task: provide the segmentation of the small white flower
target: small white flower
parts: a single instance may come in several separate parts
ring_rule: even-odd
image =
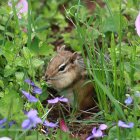
[[[1,137],[0,140],[13,140],[11,138],[7,137]]]

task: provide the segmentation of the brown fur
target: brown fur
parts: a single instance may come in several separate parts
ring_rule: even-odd
[[[52,85],[55,88],[61,91],[65,90],[68,91],[72,91],[70,92],[72,95],[72,92],[76,93],[77,95],[78,108],[84,110],[94,105],[93,98],[94,89],[92,83],[84,84],[87,80],[83,75],[85,75],[86,71],[84,63],[82,58],[79,54],[70,52],[63,49],[64,50],[59,50],[56,56],[52,59],[48,65],[45,76],[46,77],[46,81]],[[65,69],[62,71],[59,69],[64,65],[65,65]]]

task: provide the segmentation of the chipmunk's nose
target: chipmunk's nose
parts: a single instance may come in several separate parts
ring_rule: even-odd
[[[44,81],[47,81],[48,79],[47,80],[48,76],[46,75],[42,77],[43,82]]]
[[[49,77],[46,73],[45,76],[44,76],[41,78],[45,81],[48,81],[49,79]]]

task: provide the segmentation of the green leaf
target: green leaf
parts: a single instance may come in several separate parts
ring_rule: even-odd
[[[140,139],[140,128],[138,128],[136,129],[136,136],[137,136],[137,138],[139,138]],[[139,140],[137,139],[137,140]]]
[[[4,93],[2,92],[0,92],[0,97],[3,97],[4,95]]]
[[[4,31],[5,29],[5,27],[1,25],[0,26],[0,30]]]
[[[2,80],[0,80],[0,87],[3,88],[4,88],[4,84]]]
[[[53,53],[53,46],[51,45],[49,45],[45,43],[40,43],[40,41],[36,36],[31,44],[31,47],[29,49],[36,55],[42,55],[47,56]]]
[[[19,95],[16,91],[12,90],[9,90],[8,94],[4,95],[4,96],[0,101],[0,113],[2,116],[7,118],[8,117],[12,117],[13,115],[17,115],[18,117],[19,112],[21,112],[23,108],[23,103]],[[9,115],[11,116],[8,116]]]
[[[50,45],[52,44],[42,43],[40,46],[39,51],[40,56],[41,55],[48,56],[54,53],[53,48],[54,50],[54,46]]]
[[[6,77],[10,76],[15,73],[16,70],[15,67],[12,67],[8,65],[7,64],[4,70],[4,77]]]
[[[17,82],[21,84],[23,83],[24,73],[22,72],[16,72],[15,74]]]
[[[26,65],[26,60],[22,57],[17,57],[16,60],[15,66],[25,67],[29,67]]]
[[[5,57],[8,62],[11,63],[12,63],[14,59],[15,53],[13,53],[14,47],[12,43],[8,41],[7,41],[5,45],[2,49],[2,53]]]
[[[117,32],[118,33],[119,32],[120,22],[120,14],[118,13],[114,13],[112,17],[110,14],[110,16],[104,19],[103,26],[103,30],[102,28],[103,32],[109,32],[107,31],[113,32]],[[126,27],[127,23],[127,21],[125,17],[123,16],[121,16],[122,28],[123,29]]]
[[[31,60],[33,61],[32,62],[33,66],[37,68],[38,67],[39,67],[44,64],[44,61],[40,59],[36,58],[35,58]]]
[[[27,60],[31,58],[31,54],[30,50],[26,47],[24,47],[23,50],[23,54],[24,56]]]

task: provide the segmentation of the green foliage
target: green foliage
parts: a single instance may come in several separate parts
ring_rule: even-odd
[[[122,18],[121,21],[122,21],[122,25],[120,26],[122,26],[122,30],[126,28],[127,26],[127,19],[123,16],[118,13],[115,13],[114,11],[113,15],[111,15],[105,19],[104,19],[103,23],[102,27],[103,25],[102,30],[104,33],[109,32],[114,32],[119,33],[119,29],[120,25],[118,24],[120,24],[119,20],[120,22],[120,18]]]
[[[23,118],[23,111],[22,113],[23,107],[23,101],[20,96],[19,93],[18,93],[15,91],[11,89],[10,90],[10,86],[5,92],[3,98],[1,99],[0,106],[0,114],[2,117],[3,118],[9,118],[9,120],[14,120],[18,123],[20,123],[20,122]]]
[[[139,46],[140,40],[136,34],[134,27],[134,23],[140,7],[139,6],[138,0],[130,0],[124,1],[118,0],[114,1],[110,0],[104,0],[105,5],[101,7],[95,2],[96,7],[93,12],[89,12],[89,10],[80,0],[76,1],[61,0],[37,1],[29,0],[29,10],[28,14],[19,19],[17,15],[18,11],[15,6],[19,0],[12,0],[13,4],[13,7],[9,7],[6,1],[1,1],[0,4],[1,8],[0,9],[0,120],[7,117],[9,123],[12,119],[17,123],[10,128],[0,129],[0,137],[4,136],[8,136],[14,139],[28,139],[32,140],[36,139],[41,140],[46,139],[45,135],[39,133],[38,130],[30,131],[25,131],[21,130],[21,124],[26,118],[22,110],[38,109],[39,115],[48,116],[48,106],[44,108],[43,103],[49,95],[46,84],[42,79],[45,69],[44,67],[55,52],[54,51],[59,43],[68,45],[75,51],[81,52],[85,60],[90,79],[94,84],[98,100],[98,106],[100,111],[93,115],[93,122],[111,122],[112,126],[108,130],[108,135],[102,139],[123,139],[131,139],[129,138],[139,139],[140,135],[139,123],[140,112],[139,114],[140,102],[140,98],[135,96],[135,93],[139,93],[140,89],[140,58],[139,56],[140,50]],[[43,91],[42,95],[36,96],[40,100],[36,103],[30,103],[23,98],[21,91],[23,89],[27,91],[31,91],[31,87],[25,84],[24,80],[28,78],[32,79]],[[69,134],[57,129],[56,133],[49,133],[47,136],[48,139],[72,139]],[[127,122],[134,122],[136,126],[132,129],[125,129],[117,127],[117,121],[121,119]],[[133,104],[129,106],[124,105],[124,101],[127,94],[133,98]],[[70,25],[72,21],[74,25]]]

